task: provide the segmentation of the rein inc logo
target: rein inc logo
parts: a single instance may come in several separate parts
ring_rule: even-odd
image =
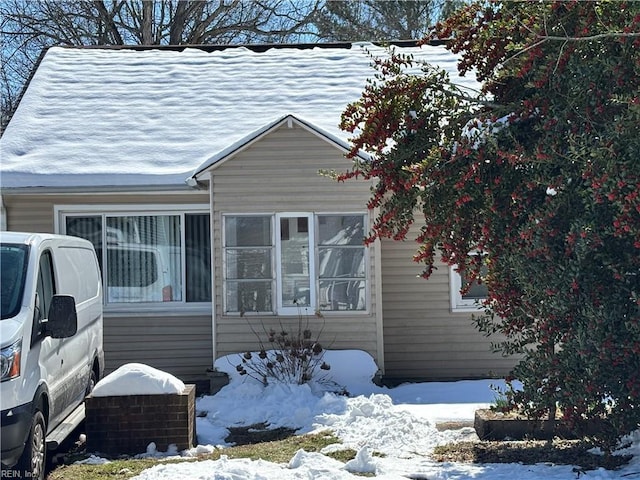
[[[28,471],[24,471],[12,469],[5,469],[4,466],[0,472],[0,478],[10,478],[19,479],[28,478],[32,478],[33,476],[32,472]]]

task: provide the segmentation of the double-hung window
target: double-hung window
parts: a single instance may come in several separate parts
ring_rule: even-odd
[[[274,248],[272,219],[267,216],[227,216],[225,220],[225,303],[228,311],[237,312],[251,311],[264,312],[271,312],[273,308],[274,274],[273,267]]]
[[[194,303],[211,301],[211,258],[209,216],[207,212],[189,212],[173,210],[155,211],[158,207],[150,207],[151,212],[105,212],[60,210],[61,230],[65,233],[90,240],[95,247],[103,276],[104,296],[106,304],[139,304]]]
[[[301,310],[342,311],[365,311],[367,307],[367,274],[364,238],[366,216],[362,214],[279,213],[270,215],[224,215],[224,287],[225,313],[259,312],[297,315]]]

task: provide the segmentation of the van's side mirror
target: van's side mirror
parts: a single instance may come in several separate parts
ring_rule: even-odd
[[[48,319],[44,325],[45,335],[49,335],[53,338],[67,338],[76,334],[77,330],[77,317],[75,301],[74,297],[70,295],[53,295],[49,309]]]

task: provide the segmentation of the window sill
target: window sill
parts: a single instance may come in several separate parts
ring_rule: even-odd
[[[231,318],[236,317],[273,317],[292,318],[296,318],[300,316],[305,317],[316,317],[316,310],[312,311],[303,311],[298,313],[280,312],[282,313],[266,312],[247,312],[243,313],[235,312],[223,312],[222,316]],[[372,314],[370,310],[346,310],[342,311],[320,311],[321,316],[325,317],[362,316],[371,316]]]
[[[452,307],[451,309],[451,313],[476,313],[485,311],[483,306],[468,305],[470,306],[460,306]]]
[[[146,303],[115,305],[106,305],[104,308],[104,315],[110,317],[122,317],[134,315],[139,316],[158,316],[167,317],[191,315],[206,315],[210,316],[212,313],[212,307],[211,303],[203,303],[191,304],[167,302],[155,304]]]

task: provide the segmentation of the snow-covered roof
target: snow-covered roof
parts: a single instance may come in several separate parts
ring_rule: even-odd
[[[354,44],[349,48],[328,47],[299,48],[295,46],[257,51],[244,47],[207,51],[198,48],[145,50],[53,47],[45,54],[0,142],[0,180],[2,188],[37,187],[163,186],[182,185],[194,173],[232,153],[244,142],[290,116],[340,146],[347,145],[349,135],[338,128],[340,117],[347,104],[360,98],[367,78],[374,76],[370,55],[385,56],[386,49],[370,44]],[[457,77],[456,57],[441,46],[395,47],[400,51],[441,66]],[[478,87],[474,78],[461,78],[461,83],[473,88]]]

